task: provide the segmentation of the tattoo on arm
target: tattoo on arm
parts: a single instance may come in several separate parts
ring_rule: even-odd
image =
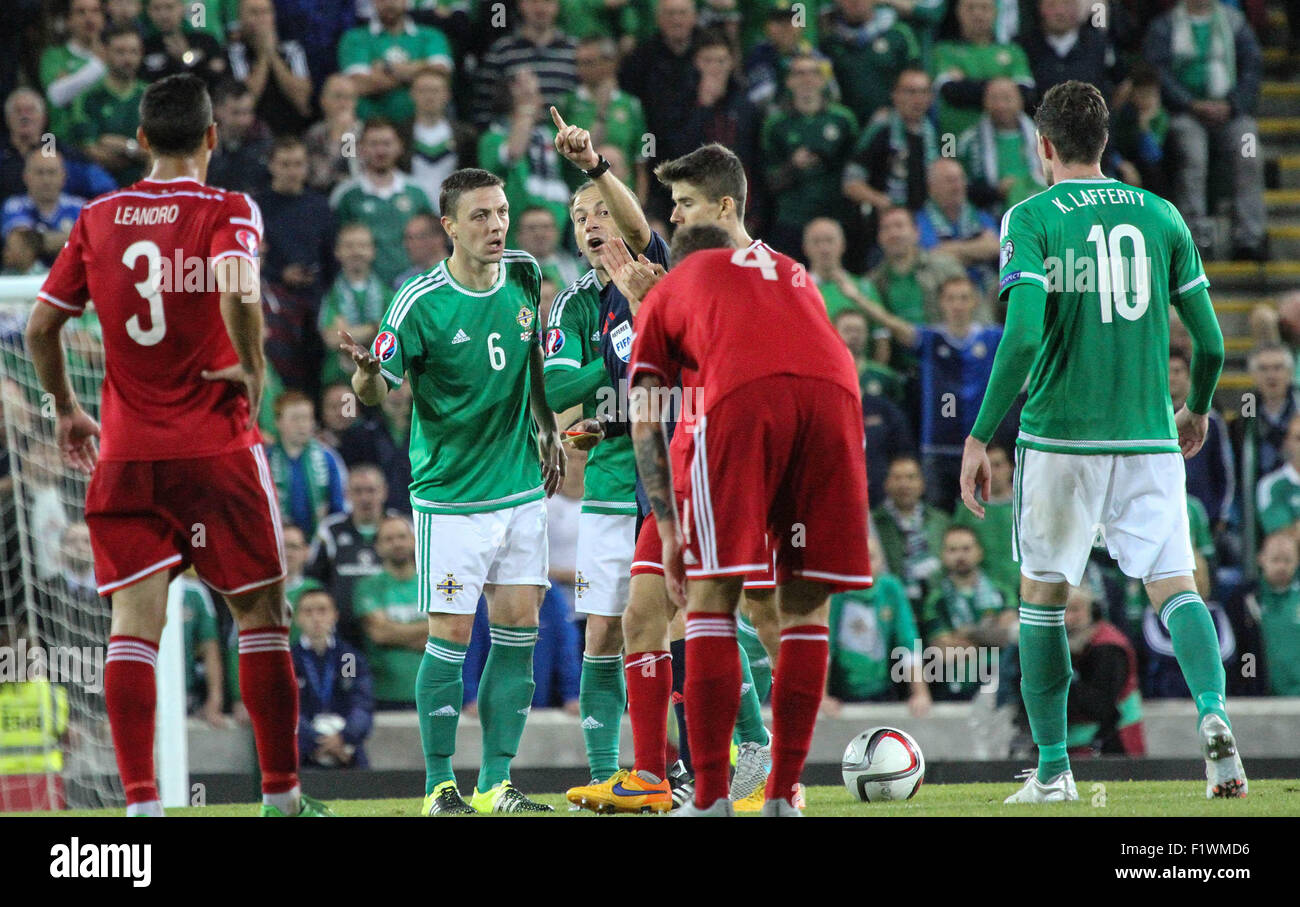
[[[662,425],[656,422],[646,423],[636,423],[633,442],[638,472],[655,516],[661,526],[676,525],[677,519],[674,500],[671,491],[671,478],[667,447]]]

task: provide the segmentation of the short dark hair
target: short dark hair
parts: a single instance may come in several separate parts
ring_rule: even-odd
[[[1145,60],[1135,61],[1129,71],[1129,79],[1133,88],[1156,87],[1160,85],[1159,71],[1151,64]]]
[[[306,599],[313,596],[322,597],[328,601],[331,606],[337,613],[338,607],[331,592],[325,588],[317,586],[311,586],[299,593],[298,600],[299,605]]]
[[[217,83],[212,92],[212,103],[215,108],[230,100],[239,100],[252,94],[246,83],[233,78],[226,78]]]
[[[712,47],[724,47],[734,57],[736,53],[725,32],[718,28],[705,28],[700,31],[699,35],[692,48],[692,57],[702,49]]]
[[[1092,164],[1098,162],[1107,143],[1110,117],[1106,102],[1098,88],[1092,84],[1075,80],[1069,80],[1049,88],[1035,113],[1035,123],[1040,134],[1052,143],[1062,164]]]
[[[524,217],[530,214],[538,212],[544,213],[550,219],[552,223],[556,223],[554,213],[551,208],[541,204],[530,204],[525,207],[516,216],[516,220],[521,224]]]
[[[306,145],[302,138],[296,135],[290,134],[284,134],[274,138],[270,152],[270,158],[274,158],[276,154],[282,151],[286,151],[300,149],[306,150]]]
[[[669,186],[678,181],[689,182],[699,187],[710,201],[716,202],[725,197],[731,197],[735,202],[737,220],[743,220],[747,193],[747,181],[743,165],[734,153],[721,144],[711,143],[675,159],[659,164],[654,171],[660,182]]]
[[[405,141],[402,129],[393,121],[387,117],[379,116],[374,116],[366,119],[363,123],[359,138],[363,138],[369,132],[382,129],[391,129],[405,145]]]
[[[920,74],[925,77],[928,82],[932,82],[931,76],[927,70],[920,66],[907,66],[900,70],[897,75],[891,89],[896,89],[905,76]]]
[[[734,248],[736,244],[728,232],[714,224],[702,224],[694,226],[679,228],[673,235],[670,251],[670,265],[675,266],[692,253],[698,251],[720,248]]]
[[[954,533],[963,532],[969,533],[972,538],[981,549],[983,548],[982,541],[974,528],[968,525],[959,523],[960,524],[950,524],[944,531],[942,540],[946,541],[947,537]]]
[[[444,180],[439,193],[439,209],[443,215],[455,219],[457,206],[460,196],[466,192],[481,188],[497,186],[504,190],[504,182],[497,176],[489,171],[478,168],[463,168],[453,172]]]
[[[145,91],[140,102],[140,126],[153,152],[158,155],[171,156],[185,156],[193,153],[200,147],[207,129],[213,123],[212,104],[205,83],[194,75],[184,73],[169,76],[151,84]]]
[[[125,23],[111,25],[106,28],[101,36],[102,43],[106,45],[116,38],[125,35],[133,35],[143,43],[143,39],[138,29],[133,25]]]

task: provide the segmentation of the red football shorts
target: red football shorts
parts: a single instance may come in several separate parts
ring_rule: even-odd
[[[696,425],[688,500],[682,505],[688,579],[764,573],[770,566],[774,548],[776,581],[780,585],[794,578],[825,583],[839,589],[871,586],[867,520],[868,508],[863,421],[859,396],[837,385],[818,379],[779,374],[751,382],[719,399]]]
[[[649,574],[662,576],[664,572],[662,562],[662,546],[655,517],[653,513],[647,516],[637,537],[631,569],[631,575]],[[747,576],[744,585],[744,589],[765,590],[774,589],[776,585],[775,552],[770,552],[767,569]]]
[[[195,459],[144,461],[100,461],[96,466],[87,491],[85,517],[90,533],[98,592],[105,597],[166,568],[174,576],[192,564],[201,579],[221,594],[238,594],[276,581],[286,575],[279,505],[264,450],[260,444],[214,456]]]

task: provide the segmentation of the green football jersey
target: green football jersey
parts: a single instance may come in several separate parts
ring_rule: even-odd
[[[374,273],[384,286],[390,286],[410,265],[403,244],[403,231],[408,221],[417,213],[433,214],[433,208],[424,190],[401,172],[396,172],[392,183],[388,187],[378,188],[364,174],[336,185],[329,199],[338,225],[355,221],[363,223],[371,229],[375,248]]]
[[[370,614],[379,613],[398,624],[427,623],[427,615],[418,608],[419,577],[416,573],[404,581],[384,572],[358,580],[353,593],[353,612],[359,620]],[[377,701],[406,702],[414,700],[417,674],[424,655],[423,651],[397,646],[375,644],[367,638],[365,648],[366,656],[372,670],[374,696]]]
[[[339,70],[345,74],[367,73],[373,65],[382,61],[390,64],[421,63],[450,69],[452,65],[451,48],[445,36],[438,29],[416,24],[408,18],[403,24],[401,31],[395,34],[384,30],[377,22],[347,30],[338,42],[337,57]],[[400,123],[410,123],[415,113],[408,86],[399,85],[380,95],[362,97],[358,100],[357,113],[361,119],[383,116]]]
[[[903,586],[894,575],[877,572],[873,586],[832,595],[830,599],[829,632],[830,637],[829,689],[833,695],[853,702],[884,698],[892,688],[890,673],[896,648],[912,650],[919,638],[912,609]]]
[[[1178,307],[1183,297],[1209,285],[1190,231],[1173,205],[1153,193],[1106,178],[1063,180],[1008,210],[1001,221],[1001,293],[1004,298],[1015,284],[1034,282],[1048,289],[1043,338],[1030,374],[1027,401],[1022,412],[1018,444],[1049,452],[1084,454],[1179,452],[1168,385],[1169,314],[1166,300]]]
[[[1026,54],[1018,44],[976,44],[959,41],[939,42],[934,48],[930,72],[935,81],[936,95],[947,80],[946,75],[955,70],[961,72],[960,79],[987,80],[996,77],[1010,77],[1018,83],[1032,87],[1034,80]],[[958,137],[977,122],[983,113],[982,107],[966,108],[953,107],[939,94],[937,110],[940,131]]]
[[[601,362],[599,317],[601,287],[595,270],[591,270],[557,295],[551,309],[545,346],[546,351],[545,370],[548,374],[559,371],[575,371],[593,362]],[[582,511],[588,513],[636,515],[635,478],[635,459],[630,437],[625,435],[599,442],[590,452],[585,469]],[[583,418],[595,418],[601,393],[612,394],[614,389],[602,367],[604,386],[583,402]]]
[[[768,117],[762,129],[762,151],[765,167],[773,181],[785,175],[787,184],[773,195],[775,222],[801,227],[817,216],[835,216],[843,212],[847,204],[841,189],[842,171],[857,145],[858,129],[856,118],[849,109],[838,104],[830,104],[817,113],[806,115],[793,110],[779,110]],[[817,156],[817,162],[803,170],[789,166],[791,157],[801,146]]]
[[[460,514],[500,510],[544,497],[535,424],[529,407],[531,351],[537,344],[541,273],[536,260],[526,252],[507,249],[499,266],[498,280],[490,290],[474,291],[461,286],[450,276],[447,259],[427,273],[409,279],[396,294],[372,347],[390,387],[410,379],[413,393],[413,416],[410,445],[412,506],[421,513]]]
[[[1261,533],[1266,534],[1288,527],[1300,520],[1300,475],[1292,464],[1288,463],[1260,479],[1257,489],[1258,520]]]
[[[1275,589],[1265,580],[1261,579],[1257,596],[1260,614],[1259,622],[1271,694],[1277,696],[1300,696],[1300,660],[1295,656],[1300,649],[1300,579],[1294,579],[1283,589]]]
[[[1020,586],[1020,571],[1012,543],[1014,515],[1013,500],[1008,497],[1001,500],[986,502],[984,519],[976,517],[964,507],[959,507],[955,510],[952,521],[953,525],[965,526],[975,533],[984,551],[983,570],[994,583],[1011,590],[1018,590]]]

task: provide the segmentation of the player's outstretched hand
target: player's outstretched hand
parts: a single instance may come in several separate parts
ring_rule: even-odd
[[[249,416],[244,426],[244,430],[251,430],[257,423],[260,411],[263,388],[263,378],[246,370],[240,363],[217,370],[205,370],[200,373],[202,378],[209,381],[226,381],[241,385],[249,402]]]
[[[981,443],[972,436],[968,436],[965,443],[960,476],[960,487],[963,503],[976,516],[983,519],[985,512],[984,507],[976,497],[976,490],[981,491],[985,503],[990,499],[991,469],[985,443]]]
[[[380,370],[380,361],[363,347],[359,345],[347,330],[339,332],[342,341],[339,346],[339,350],[350,355],[357,367],[369,375],[376,375]]]
[[[544,485],[547,497],[553,496],[559,489],[563,483],[566,471],[566,456],[560,434],[555,428],[551,427],[539,431],[538,438]]]
[[[100,425],[78,405],[74,405],[70,413],[58,415],[56,419],[56,438],[63,464],[87,475],[92,473],[97,462],[97,439],[100,434]]]
[[[1184,404],[1175,415],[1175,420],[1180,448],[1185,460],[1193,457],[1200,451],[1208,431],[1208,414],[1197,414],[1191,411]]]
[[[589,131],[575,125],[566,124],[556,107],[550,106],[550,113],[557,130],[555,145],[557,152],[580,169],[589,170],[597,166],[600,159],[592,141]]]

